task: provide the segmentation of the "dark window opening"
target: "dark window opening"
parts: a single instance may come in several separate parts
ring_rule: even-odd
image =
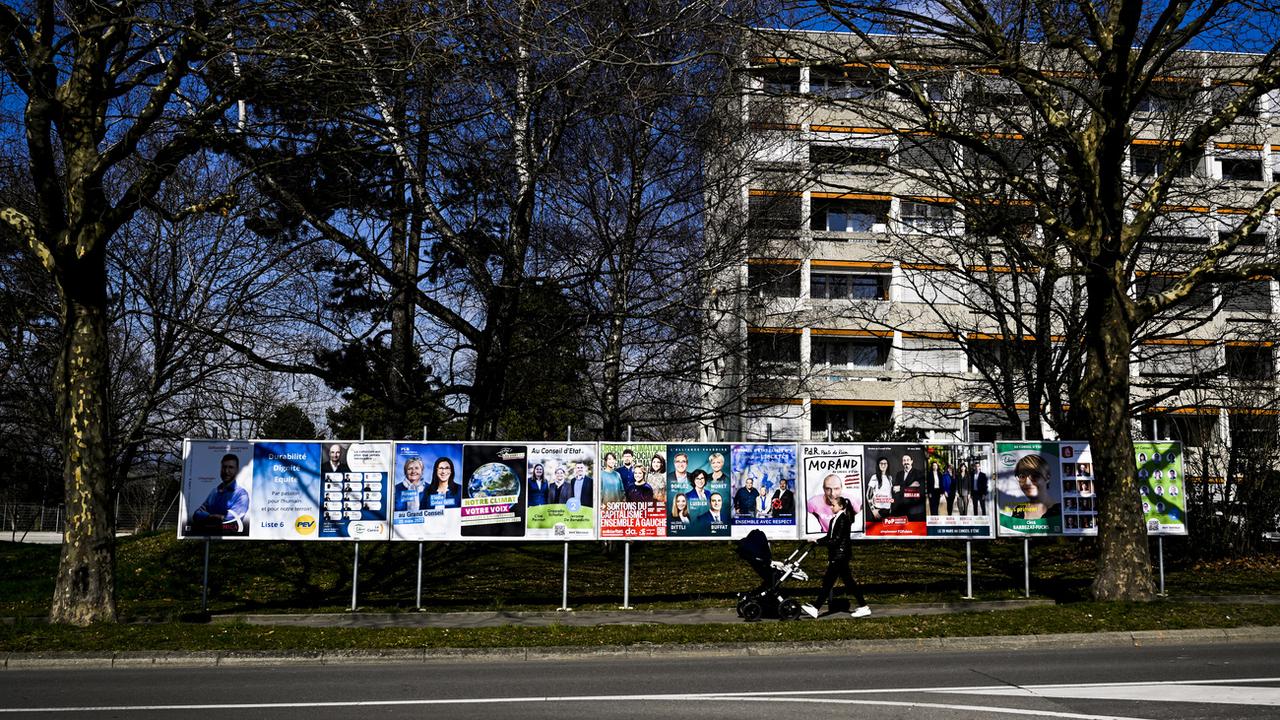
[[[756,297],[798,298],[800,290],[800,266],[796,264],[753,263],[748,266],[748,285],[750,293]]]
[[[882,231],[888,220],[890,202],[866,200],[814,199],[811,221],[811,229],[815,231],[848,232],[869,232]]]
[[[811,272],[810,279],[810,293],[812,298],[828,300],[888,300],[889,275],[885,273],[845,273]]]
[[[1272,348],[1264,345],[1246,346],[1228,345],[1226,349],[1226,366],[1228,377],[1239,380],[1256,381],[1269,381],[1273,379],[1275,374],[1274,369]]]

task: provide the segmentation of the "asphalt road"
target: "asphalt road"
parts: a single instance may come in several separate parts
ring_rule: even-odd
[[[238,718],[394,718],[612,720],[729,717],[739,720],[794,718],[956,719],[969,720],[1016,717],[1179,720],[1241,718],[1272,719],[1280,716],[1280,643],[1216,644],[1187,646],[882,654],[810,654],[768,657],[593,658],[554,662],[485,662],[470,660],[410,664],[311,665],[303,661],[268,667],[16,670],[0,673],[0,718],[233,717]]]

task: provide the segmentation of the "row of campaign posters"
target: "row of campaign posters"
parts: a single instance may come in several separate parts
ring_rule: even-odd
[[[1001,536],[1032,536],[1055,535],[1078,536],[1096,535],[1098,510],[1091,452],[1089,443],[1060,441],[996,442],[999,532]],[[1148,535],[1186,535],[1186,498],[1181,444],[1174,442],[1135,442],[1134,453],[1141,505]]]
[[[855,537],[894,539],[991,538],[1000,535],[1095,535],[1096,515],[1088,444],[1055,442],[1000,443],[992,445],[692,443],[524,443],[187,440],[184,444],[184,475],[178,536],[300,540],[464,540],[737,539],[758,528],[773,540],[824,536],[842,499],[850,501]],[[1139,444],[1136,454],[1149,533],[1185,534],[1180,451],[1175,443]]]

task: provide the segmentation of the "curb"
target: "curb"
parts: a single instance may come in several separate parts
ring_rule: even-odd
[[[238,651],[77,653],[11,653],[0,657],[0,670],[69,669],[129,669],[211,667],[245,667],[307,663],[325,665],[457,662],[533,662],[625,658],[698,658],[748,655],[763,657],[802,654],[864,655],[923,652],[1003,650],[1073,649],[1095,647],[1141,647],[1226,643],[1230,644],[1280,642],[1280,627],[1243,627],[1239,628],[1104,632],[1039,635],[869,640],[847,640],[827,642],[743,643],[671,645],[639,644],[630,646],[505,648],[456,648],[314,651],[287,653]]]

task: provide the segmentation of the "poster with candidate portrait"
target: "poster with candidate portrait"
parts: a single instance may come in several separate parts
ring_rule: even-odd
[[[392,484],[390,499],[392,506],[392,540],[448,540],[461,538],[460,525],[462,490],[459,473],[462,466],[462,443],[395,443]]]
[[[636,539],[666,538],[668,526],[668,504],[671,474],[669,464],[671,459],[665,444],[643,443],[605,443],[600,446],[601,459],[600,482],[600,511],[599,532],[601,538]],[[677,511],[680,523],[688,522],[688,498],[684,497],[671,506]],[[681,467],[687,469],[687,457],[682,457]]]
[[[731,445],[730,467],[733,519],[732,537],[743,538],[753,529],[760,528],[770,539],[795,539],[797,535],[795,504],[796,472],[796,446],[792,444],[741,443]]]
[[[864,449],[862,445],[840,444],[806,444],[801,447],[800,467],[804,521],[801,529],[804,537],[817,538],[827,534],[832,518],[838,510],[837,503],[840,498],[848,499],[854,512],[851,530],[853,535],[862,535],[865,531],[866,509],[864,477]]]
[[[729,538],[732,532],[732,519],[730,466],[731,448],[728,444],[669,444],[667,448],[668,456],[674,458],[677,471],[668,481],[668,538]],[[680,466],[687,470],[682,478],[678,473]],[[677,494],[682,495],[684,500],[678,500]]]
[[[320,539],[385,540],[389,538],[389,481],[392,444],[388,442],[342,442],[326,441],[323,445],[325,451],[321,475],[323,485],[324,511],[321,517],[319,535]],[[339,458],[335,468],[334,457]]]
[[[178,538],[205,538],[210,537],[249,538],[253,508],[253,445],[247,441],[185,440],[183,446],[183,478],[179,504]]]
[[[573,539],[595,539],[596,509],[591,502],[592,493],[584,493],[582,477],[587,487],[593,486],[596,469],[596,446],[587,444],[532,444],[527,447],[526,493],[526,539],[568,540]]]
[[[468,444],[463,447],[462,502],[460,516],[460,534],[465,539],[524,537],[525,532],[527,450],[525,445],[489,444]],[[582,504],[591,505],[583,500]]]
[[[1097,534],[1097,508],[1091,451],[1088,442],[1077,442],[1059,441],[1059,475],[1061,479],[1062,533],[1067,536],[1093,536]]]
[[[927,537],[931,539],[989,539],[994,537],[995,532],[990,512],[980,512],[974,497],[975,486],[984,476],[989,478],[982,469],[989,460],[989,445],[948,444],[925,446],[926,503],[927,507]],[[974,472],[975,466],[982,475]]]
[[[252,506],[250,537],[256,539],[287,540],[311,540],[318,539],[324,503],[324,485],[321,480],[322,454],[326,450],[319,442],[254,441],[253,479],[254,495]],[[331,482],[330,487],[341,488],[343,482]],[[342,513],[340,502],[331,512]]]
[[[1060,458],[1059,443],[1040,441],[996,442],[996,503],[999,523],[998,531],[1001,536],[1036,536],[1059,535],[1063,529],[1063,514],[1061,498]]]
[[[1149,535],[1186,535],[1186,502],[1181,443],[1173,442],[1138,442],[1134,444],[1140,494],[1146,529]]]
[[[929,500],[926,473],[926,447],[918,444],[881,444],[863,446],[864,466],[867,472],[863,499],[866,504],[865,535],[870,538],[925,538],[929,536],[928,516]]]

